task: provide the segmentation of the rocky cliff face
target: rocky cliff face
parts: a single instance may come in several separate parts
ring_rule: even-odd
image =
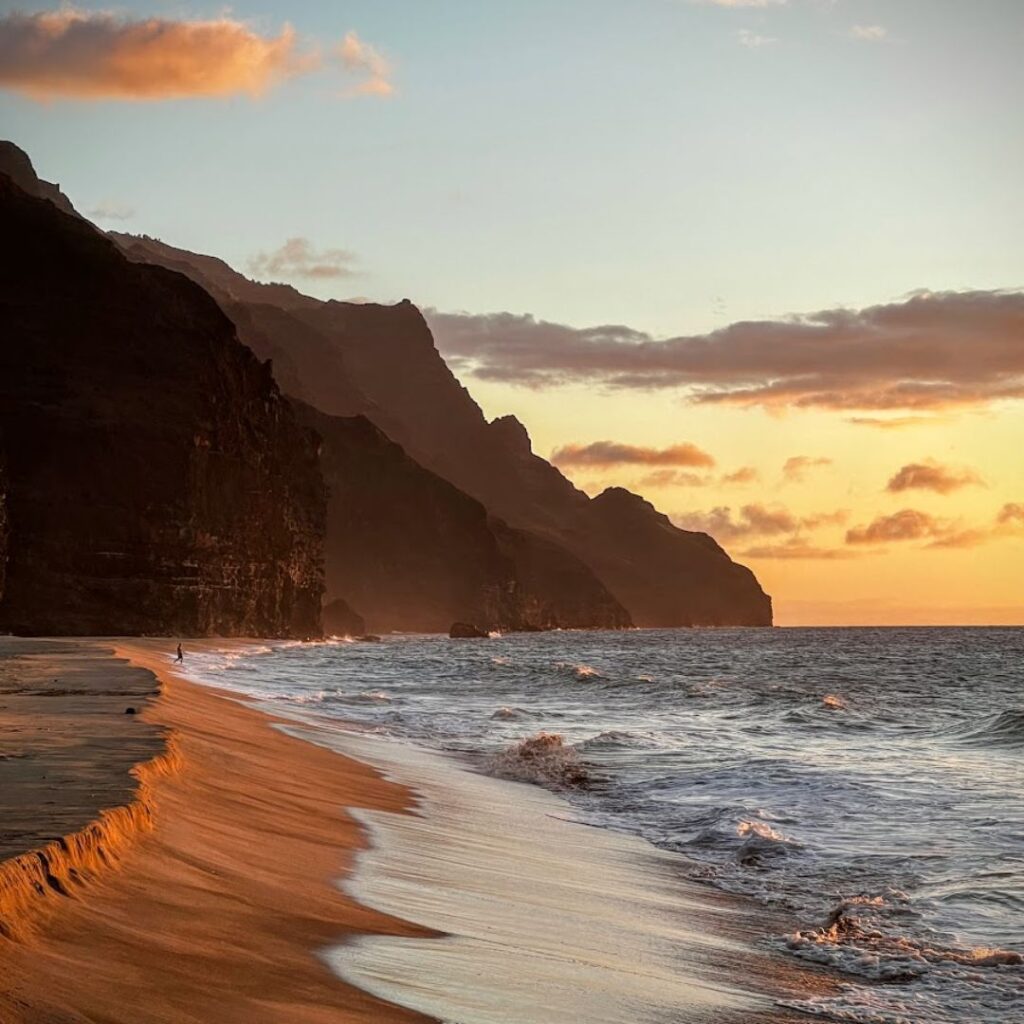
[[[300,403],[299,416],[322,437],[321,465],[330,492],[325,550],[328,608],[340,599],[359,612],[370,630],[447,631],[452,622],[462,620],[495,629],[570,627],[619,627],[631,624],[627,614],[584,564],[556,545],[509,526],[489,514],[482,504],[418,464],[365,417],[332,417]]]
[[[48,200],[63,212],[74,216],[78,215],[67,196],[61,190],[59,185],[42,180],[37,175],[28,155],[12,142],[0,139],[0,173],[9,177],[16,186],[30,195]]]
[[[366,414],[418,462],[477,499],[512,526],[538,534],[588,565],[639,626],[734,625],[771,625],[771,602],[750,571],[734,562],[709,536],[677,529],[647,501],[616,489],[609,498],[590,500],[549,463],[533,453],[528,434],[513,416],[489,422],[440,357],[422,314],[408,301],[392,306],[315,301],[281,285],[258,285],[219,264],[216,295],[256,353],[284,367],[289,392],[334,415]],[[199,279],[211,277],[207,259],[131,236],[116,236],[133,258],[168,263]]]
[[[8,531],[7,524],[7,489],[6,460],[4,455],[2,434],[0,437],[0,602],[3,597],[5,584],[6,572]]]
[[[731,561],[723,549],[707,534],[681,530],[643,498],[623,488],[609,488],[592,500],[585,515],[580,518],[582,533],[579,544],[589,552],[594,567],[600,577],[615,580],[615,591],[641,623],[705,626],[764,626],[772,624],[771,602],[749,569]]]
[[[39,184],[25,190],[0,173],[0,431],[7,457],[7,581],[0,605],[0,628],[22,633],[232,635],[304,635],[318,632],[322,589],[322,533],[325,500],[315,438],[299,424],[265,366],[237,340],[234,327],[207,293],[177,272],[131,263],[91,225],[62,211]]]

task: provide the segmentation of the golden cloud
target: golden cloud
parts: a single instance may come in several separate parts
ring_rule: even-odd
[[[755,467],[749,466],[743,466],[732,472],[723,474],[719,481],[724,485],[741,485],[756,482],[760,479],[760,473]]]
[[[791,482],[802,482],[810,470],[831,465],[833,460],[826,457],[796,456],[787,459],[783,466],[782,470],[785,480]]]
[[[277,35],[262,35],[244,23],[227,17],[209,20],[134,19],[105,12],[83,12],[69,7],[56,11],[27,14],[16,12],[0,17],[0,85],[39,101],[66,98],[81,100],[161,100],[191,97],[220,97],[238,94],[259,96],[288,79],[317,70],[325,64],[318,46],[301,46],[294,28],[286,24]],[[379,55],[350,32],[335,55],[343,68],[369,76],[349,93],[384,95],[390,69]]]
[[[374,48],[360,39],[355,32],[349,32],[336,51],[344,67],[351,71],[365,73],[365,79],[347,91],[349,95],[365,95],[390,96],[395,92],[390,78],[392,70],[388,61]]]
[[[913,489],[928,490],[944,495],[967,486],[983,484],[981,478],[974,470],[967,468],[956,469],[944,466],[931,460],[921,463],[912,463],[903,466],[891,477],[886,486],[887,492],[898,493]]]
[[[857,552],[841,548],[830,548],[812,545],[799,538],[793,538],[782,543],[754,546],[741,551],[741,557],[752,559],[791,560],[839,560],[857,557]]]
[[[971,548],[997,540],[1024,536],[1024,504],[1006,502],[996,514],[989,525],[965,526],[954,520],[939,518],[919,510],[904,509],[896,513],[877,517],[869,525],[852,528],[846,532],[846,543],[853,545],[880,545],[919,540],[929,541],[925,546],[932,549],[958,549]]]
[[[755,502],[742,506],[734,516],[730,506],[718,506],[707,511],[676,513],[672,518],[676,525],[684,529],[709,533],[722,543],[748,537],[793,535],[793,544],[800,538],[795,537],[802,529],[813,529],[845,522],[847,512],[843,510],[799,516],[780,505],[766,506]]]
[[[610,441],[599,441],[584,445],[566,445],[555,450],[551,456],[551,461],[557,465],[572,466],[609,467],[623,465],[710,467],[716,464],[712,456],[695,445],[688,442],[660,449],[626,444]]]

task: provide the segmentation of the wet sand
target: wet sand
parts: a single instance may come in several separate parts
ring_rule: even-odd
[[[685,877],[686,860],[634,836],[581,823],[577,810],[560,796],[538,787],[466,771],[457,760],[410,745],[383,741],[373,735],[297,728],[296,733],[382,769],[388,778],[414,785],[424,813],[413,817],[371,810],[358,812],[373,840],[344,886],[361,902],[439,930],[443,936],[428,943],[396,937],[364,937],[332,949],[328,957],[340,976],[377,994],[442,1019],[477,1024],[550,1024],[556,1020],[597,1024],[779,1024],[807,1019],[779,1006],[779,1002],[831,992],[835,980],[787,958],[761,940],[793,926],[786,918]]]
[[[12,938],[0,938],[0,1019],[6,1024],[123,1024],[308,1022],[415,1021],[426,1018],[388,1004],[338,980],[315,952],[353,935],[427,936],[428,931],[363,907],[333,884],[365,842],[364,833],[346,807],[404,812],[411,795],[362,764],[284,735],[264,715],[174,675],[167,667],[167,643],[135,641],[115,644],[118,654],[149,673],[135,676],[137,686],[159,675],[163,693],[144,708],[138,723],[111,704],[101,722],[100,703],[127,699],[100,695],[36,696],[52,709],[25,741],[17,781],[0,791],[4,809],[19,807],[19,839],[8,841],[10,851],[52,837],[56,829],[82,827],[101,808],[134,803],[138,811],[97,837],[84,866],[62,872],[53,861],[74,856],[80,841],[58,843],[50,855],[60,887],[45,885],[31,897],[11,892],[20,877],[0,879],[0,914],[17,915]],[[58,681],[68,673],[62,659],[96,651],[94,643],[61,642],[45,654]],[[61,758],[64,799],[50,806],[35,800],[51,779],[41,768]],[[5,736],[42,705],[6,702]],[[127,772],[127,760],[155,755],[162,770],[135,780]],[[160,763],[159,733],[172,737],[173,761]],[[5,686],[29,676],[7,663]],[[38,655],[42,641],[7,641],[5,647],[28,644]]]
[[[130,773],[136,764],[150,760],[163,751],[166,743],[161,728],[125,712],[126,708],[144,709],[159,692],[152,673],[114,660],[112,646],[98,642],[27,640],[0,637],[0,862],[85,828],[102,809],[125,805],[131,801],[138,782]]]

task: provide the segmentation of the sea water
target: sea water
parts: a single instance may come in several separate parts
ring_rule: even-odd
[[[1024,630],[1020,629],[702,629],[692,630],[520,634],[474,641],[397,634],[377,643],[279,644],[253,650],[195,656],[193,668],[202,678],[295,711],[454,754],[474,771],[552,789],[570,801],[580,819],[675,852],[692,878],[782,911],[798,923],[791,930],[763,936],[784,955],[835,969],[846,982],[838,995],[790,1000],[791,1009],[825,1019],[886,1024],[1018,1023],[1024,1019]]]

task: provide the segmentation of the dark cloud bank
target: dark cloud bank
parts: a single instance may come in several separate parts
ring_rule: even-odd
[[[745,406],[815,408],[838,410],[914,410],[931,412],[1024,397],[1024,292],[1014,291],[918,292],[903,301],[854,310],[834,309],[776,320],[738,322],[712,333],[659,340],[626,326],[610,325],[579,329],[508,312],[483,315],[429,313],[440,350],[457,371],[484,379],[535,388],[580,383],[635,389],[688,388],[694,401]]]

